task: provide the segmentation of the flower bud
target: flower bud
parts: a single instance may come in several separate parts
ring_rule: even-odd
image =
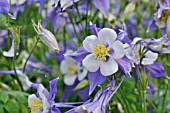
[[[33,25],[34,28],[40,38],[45,45],[54,51],[59,52],[60,50],[58,46],[58,45],[57,41],[55,37],[50,31],[46,29],[41,26],[40,22],[39,21],[37,26],[34,22],[35,21],[32,21]]]

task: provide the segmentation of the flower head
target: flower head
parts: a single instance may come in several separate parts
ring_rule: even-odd
[[[148,46],[149,49],[154,52],[161,53],[165,53],[163,54],[170,53],[170,38],[167,38],[167,35],[164,35],[164,36],[158,39],[155,39],[153,38],[149,41]]]
[[[124,55],[124,47],[121,41],[116,40],[117,35],[115,31],[111,29],[107,28],[102,28],[98,33],[98,37],[94,35],[88,36],[87,36],[83,42],[83,46],[86,51],[89,52],[89,55],[88,55],[84,58],[82,62],[84,66],[87,70],[91,72],[95,72],[100,69],[101,74],[105,76],[108,76],[118,71],[118,65],[115,59],[119,59],[123,57]]]
[[[158,54],[151,51],[146,48],[142,45],[139,43],[144,40],[140,39],[142,38],[135,38],[132,42],[130,46],[128,45],[125,50],[126,50],[126,55],[132,62],[133,63],[137,65],[141,64],[144,65],[148,65],[153,64],[156,60],[158,56]]]
[[[71,86],[69,85],[73,85],[77,77],[79,81],[83,80],[87,75],[87,71],[82,65],[82,64],[76,61],[72,58],[69,56],[68,57],[65,53],[65,59],[61,62],[61,66],[60,69],[63,74],[65,74],[64,78],[64,82],[65,84]]]

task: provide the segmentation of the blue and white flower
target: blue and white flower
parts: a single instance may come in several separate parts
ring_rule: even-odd
[[[125,53],[124,51],[124,47],[121,41],[116,40],[117,35],[115,31],[109,28],[104,28],[100,30],[97,35],[98,35],[98,37],[94,35],[88,36],[87,36],[83,42],[83,46],[86,51],[89,52],[89,55],[88,55],[84,58],[82,62],[84,66],[87,70],[91,72],[95,72],[99,70],[100,69],[101,74],[105,76],[108,76],[118,71],[118,65],[115,59],[119,59],[123,57]]]
[[[64,83],[69,86],[74,84],[75,80],[78,78],[79,81],[83,80],[87,75],[87,71],[82,64],[78,62],[69,56],[68,57],[65,53],[65,59],[61,62],[61,66],[60,69],[62,73],[62,74],[66,75],[64,77]]]
[[[133,64],[139,65],[140,64],[145,65],[149,65],[154,63],[158,57],[158,53],[155,53],[149,50],[139,43],[141,40],[142,42],[142,38],[136,38],[132,41],[131,45],[126,45],[126,50],[125,48],[126,52],[126,56],[131,60]]]

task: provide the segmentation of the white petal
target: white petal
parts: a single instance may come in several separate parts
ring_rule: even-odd
[[[116,72],[117,72],[118,68],[118,64],[116,62],[113,58],[109,58],[108,61],[104,62],[106,61],[100,62],[100,71],[103,76],[108,76]]]
[[[27,90],[31,87],[31,82],[28,78],[27,75],[22,72],[23,71],[17,70],[17,72],[19,79],[20,80],[24,90],[26,91]]]
[[[67,60],[63,60],[61,63],[60,70],[62,74],[67,74],[68,70],[67,71],[68,67],[68,63],[65,61]]]
[[[146,51],[145,58],[142,59],[142,64],[144,65],[148,65],[153,64],[156,60],[158,56],[158,53],[154,53],[150,51],[148,51],[147,53]]]
[[[85,50],[89,52],[93,52],[94,51],[94,47],[95,47],[99,44],[99,40],[95,35],[91,35],[91,36],[86,37],[84,41],[83,42],[83,46]]]
[[[14,57],[14,39],[12,42],[11,49],[10,47],[9,51],[4,51],[3,54],[4,56],[9,57]]]
[[[118,65],[114,59],[113,58],[109,58],[108,61],[104,62],[106,61],[100,62],[100,71],[103,76],[108,76],[118,71]]]
[[[89,71],[92,72],[96,72],[99,68],[99,62],[96,58],[95,59],[93,54],[92,54],[90,54],[88,55],[84,58],[82,62],[84,67]]]
[[[64,83],[69,86],[73,85],[77,77],[77,75],[65,75],[64,78]]]
[[[31,94],[30,96],[29,94],[28,101],[28,105],[30,105],[32,101],[36,98],[37,98],[35,94]]]
[[[115,40],[117,36],[116,32],[113,30],[109,28],[104,28],[102,29],[98,32],[98,36],[100,40],[102,43],[103,44],[109,44],[110,45],[114,40],[115,42]]]
[[[85,69],[83,69],[83,73],[82,71],[78,76],[78,80],[80,81],[84,79],[87,75],[87,70]]]
[[[117,59],[122,58],[125,54],[124,46],[122,42],[118,41],[116,41],[112,43],[111,46],[111,47],[114,51],[114,53],[110,56],[113,57],[115,59]]]
[[[94,109],[93,113],[103,113],[102,110],[101,106],[99,106],[95,109]]]

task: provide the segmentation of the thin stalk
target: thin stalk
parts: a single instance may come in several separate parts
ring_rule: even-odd
[[[23,73],[25,73],[26,67],[26,65],[29,59],[30,58],[33,51],[36,47],[40,39],[38,37],[37,40],[29,55],[26,60],[24,64],[23,71]]]
[[[126,106],[128,113],[132,113],[131,112],[129,108],[129,106],[127,102],[125,97],[124,96],[123,92],[122,91],[120,87],[120,91],[121,95],[123,98],[122,98]]]
[[[18,76],[15,65],[16,61],[16,55],[17,51],[15,49],[14,53],[13,62],[13,67],[15,75],[16,76],[14,76],[19,84],[20,87],[23,92],[23,88],[21,83],[18,77]]]
[[[167,95],[168,90],[169,88],[170,80],[169,80],[167,85],[166,86],[165,94],[163,99],[162,108],[162,113],[165,113],[165,108],[164,110],[165,106],[165,102]]]

